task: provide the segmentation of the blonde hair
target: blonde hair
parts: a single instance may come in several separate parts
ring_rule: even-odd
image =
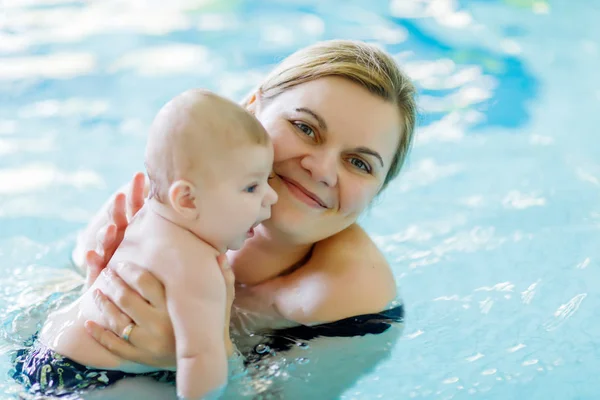
[[[402,118],[403,130],[399,143],[381,189],[382,191],[399,173],[409,152],[413,139],[417,116],[416,89],[407,75],[402,72],[394,60],[384,51],[374,45],[358,41],[342,40],[332,40],[318,43],[295,52],[283,60],[266,78],[254,93],[260,93],[261,97],[267,99],[275,97],[291,87],[324,77],[335,76],[348,79],[361,85],[371,93],[397,106]],[[248,107],[251,95],[241,104]]]

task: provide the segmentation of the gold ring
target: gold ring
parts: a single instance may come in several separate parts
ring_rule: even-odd
[[[135,326],[135,324],[133,323],[131,323],[125,327],[123,331],[121,336],[125,341],[129,342],[130,336],[132,331]]]

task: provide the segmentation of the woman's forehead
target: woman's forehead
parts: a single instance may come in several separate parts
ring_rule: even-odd
[[[354,146],[369,146],[380,152],[384,159],[391,160],[397,146],[402,126],[399,110],[395,105],[371,93],[364,87],[347,79],[336,77],[327,77],[304,83],[288,90],[281,95],[287,112],[305,113],[297,110],[309,110],[321,117],[327,126],[327,134],[333,139],[338,139]]]

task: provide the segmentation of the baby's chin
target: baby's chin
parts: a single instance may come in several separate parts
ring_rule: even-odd
[[[227,246],[227,250],[236,251],[241,249],[244,245],[246,238],[242,238],[244,239],[239,239],[236,241],[232,243],[231,243]]]
[[[244,245],[246,240],[253,238],[255,233],[254,228],[250,228],[244,235],[232,243],[228,246],[227,247],[228,250],[236,251],[241,249]]]

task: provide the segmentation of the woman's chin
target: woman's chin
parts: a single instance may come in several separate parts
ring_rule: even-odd
[[[307,234],[310,234],[312,230],[307,224],[307,220],[306,216],[302,217],[291,213],[284,213],[272,212],[270,220],[263,221],[261,232],[264,228],[264,235],[284,238],[285,237],[294,242]]]
[[[352,215],[342,219],[339,215],[332,215],[332,213],[315,215],[307,212],[303,212],[292,205],[282,205],[277,208],[277,203],[271,210],[271,218],[262,223],[265,229],[275,235],[283,235],[293,242],[298,243],[315,243],[327,238],[340,232],[357,221]]]
[[[294,204],[290,204],[289,200],[285,199],[272,206],[271,211],[271,216],[269,220],[262,223],[268,222],[273,226],[289,226],[287,229],[297,227],[297,229],[303,229],[300,227],[304,226],[308,219],[312,217],[315,218],[310,213]]]

